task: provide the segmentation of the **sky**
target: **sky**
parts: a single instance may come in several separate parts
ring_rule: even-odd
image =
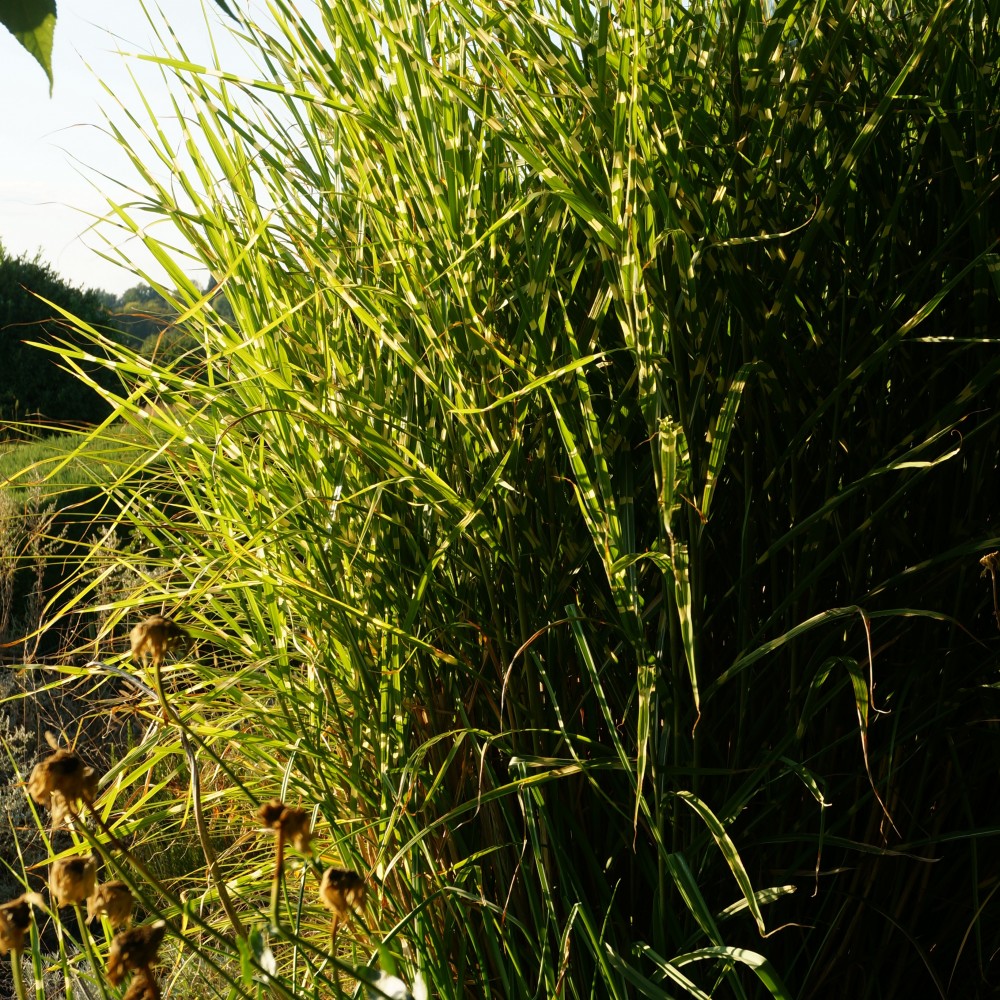
[[[168,114],[167,88],[158,68],[121,54],[155,52],[155,36],[139,0],[114,0],[105,4],[87,0],[59,0],[53,58],[54,87],[50,98],[48,80],[39,65],[0,26],[0,242],[10,254],[40,255],[63,279],[76,286],[102,288],[118,294],[137,283],[135,275],[100,258],[93,248],[105,249],[106,243],[91,229],[94,217],[105,213],[107,194],[125,201],[131,196],[109,178],[136,183],[132,168],[105,128],[106,110],[115,121],[124,122],[125,114],[114,98],[144,117],[131,71],[154,110]],[[169,0],[169,24],[192,60],[210,64],[213,39],[225,69],[245,70],[248,63],[237,42],[229,38],[226,16],[209,0]],[[135,239],[122,246],[141,267],[160,273]],[[107,226],[103,231],[118,242],[125,239]],[[113,97],[105,91],[102,82],[110,87]]]

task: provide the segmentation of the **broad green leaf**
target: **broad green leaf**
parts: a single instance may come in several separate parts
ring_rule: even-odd
[[[677,791],[676,796],[692,808],[704,822],[719,848],[739,887],[762,936],[766,933],[765,924],[758,900],[738,851],[722,823],[706,803],[693,793],[686,791]]]
[[[56,19],[56,0],[0,0],[0,21],[35,59],[43,69],[48,77],[51,91],[53,85],[52,52]]]
[[[691,686],[693,700],[696,717],[692,729],[697,727],[701,714],[692,604],[690,571],[687,546],[677,540],[671,540],[670,558],[674,587],[674,601],[680,629],[680,633]]]
[[[792,885],[782,885],[756,891],[754,895],[758,903],[763,906],[795,893],[798,887]],[[717,914],[717,920],[726,920],[747,909],[747,903],[745,899],[741,899],[726,907]]]
[[[718,477],[723,467],[730,438],[735,427],[738,409],[748,378],[759,365],[750,363],[741,366],[728,389],[712,435],[710,456],[702,496],[700,514],[705,521],[709,519],[711,503]]]
[[[703,960],[728,960],[745,965],[756,974],[775,1000],[793,1000],[792,996],[771,964],[766,958],[758,953],[745,949],[727,946],[723,947],[716,946],[700,949],[672,958],[672,964],[680,966]]]
[[[721,946],[724,942],[711,909],[706,901],[696,878],[682,853],[675,852],[668,855],[665,859],[666,866],[680,895],[688,909],[706,936],[712,941]]]

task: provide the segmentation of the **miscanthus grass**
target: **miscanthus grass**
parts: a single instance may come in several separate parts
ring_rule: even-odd
[[[980,846],[997,832],[993,597],[978,560],[998,545],[995,377],[998,6],[990,3],[479,3],[275,3],[236,26],[260,71],[252,78],[194,64],[165,26],[157,61],[175,96],[170,114],[153,114],[138,94],[122,98],[109,124],[133,159],[135,199],[111,205],[110,257],[120,236],[138,235],[168,276],[157,285],[200,346],[168,365],[108,344],[124,387],[101,437],[122,423],[150,441],[103,475],[137,584],[103,607],[102,662],[113,667],[133,626],[153,613],[179,621],[196,642],[143,673],[147,738],[108,773],[102,821],[142,864],[187,838],[191,865],[157,875],[173,940],[197,917],[198,954],[229,977],[231,994],[317,995],[368,964],[447,997],[817,996],[975,993],[996,980],[996,880]],[[274,799],[308,814],[323,847],[315,865],[357,874],[365,886],[363,927],[335,876],[329,913],[306,901],[310,865],[283,876],[234,821]],[[88,608],[87,560],[49,608],[52,626]],[[206,267],[233,309],[227,322],[187,273]],[[87,378],[81,351],[66,347],[61,358]],[[272,926],[289,929],[280,949],[263,943]]]

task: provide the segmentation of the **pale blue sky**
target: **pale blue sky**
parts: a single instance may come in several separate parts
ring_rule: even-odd
[[[106,211],[105,192],[124,200],[129,197],[100,174],[135,183],[126,157],[104,130],[105,108],[118,123],[125,117],[101,86],[101,79],[110,86],[115,96],[143,118],[130,70],[156,112],[169,114],[166,89],[157,67],[121,56],[120,52],[153,52],[156,38],[138,0],[59,0],[54,55],[54,89],[50,99],[46,75],[7,33],[0,28],[0,192],[0,241],[10,253],[35,255],[36,250],[64,278],[74,284],[104,288],[118,293],[137,282],[129,273],[100,259],[89,247],[103,247],[103,241],[88,229],[92,216]],[[210,30],[225,68],[244,72],[248,63],[224,26],[228,19],[208,0],[169,0],[169,24],[193,61],[211,62]],[[124,246],[145,267],[153,266],[135,239]],[[232,5],[246,8],[246,0],[231,0]]]

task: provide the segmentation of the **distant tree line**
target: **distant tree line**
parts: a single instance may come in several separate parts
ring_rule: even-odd
[[[177,310],[159,292],[145,284],[137,284],[119,295],[104,290],[79,288],[64,280],[38,256],[11,256],[0,243],[0,372],[0,440],[20,435],[30,426],[67,425],[98,422],[109,414],[108,404],[75,376],[60,366],[58,355],[41,350],[35,345],[75,341],[78,337],[55,305],[115,340],[159,362],[191,368],[189,374],[197,378],[197,363],[186,360],[198,343],[185,328],[177,324]],[[102,384],[113,389],[116,375],[97,363],[90,373]],[[213,303],[221,317],[232,322],[232,314],[222,294]]]

